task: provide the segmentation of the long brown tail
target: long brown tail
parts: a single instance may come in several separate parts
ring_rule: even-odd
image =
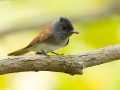
[[[21,49],[8,54],[8,56],[17,56],[25,54],[29,52],[29,51],[24,48]]]

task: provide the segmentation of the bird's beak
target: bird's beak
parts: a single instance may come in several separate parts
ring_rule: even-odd
[[[76,30],[71,30],[72,33],[78,34],[80,33]]]

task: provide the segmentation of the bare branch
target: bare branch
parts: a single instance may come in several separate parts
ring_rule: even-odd
[[[101,64],[112,61],[120,59],[120,45],[113,45],[115,46],[110,46],[96,50],[80,54],[76,55],[65,55],[51,56],[50,58],[43,55],[29,55],[19,56],[11,57],[4,59],[0,60],[0,75],[10,73],[20,72],[31,71],[48,71],[61,72],[68,73],[72,75],[77,74],[82,74],[82,69],[93,66]]]

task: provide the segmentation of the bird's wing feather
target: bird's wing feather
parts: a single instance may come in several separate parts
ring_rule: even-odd
[[[67,42],[64,46],[67,46],[69,42],[69,38]]]
[[[38,43],[41,43],[47,40],[52,34],[52,24],[51,24],[47,26],[46,26],[37,37],[34,38],[26,48],[28,48]]]

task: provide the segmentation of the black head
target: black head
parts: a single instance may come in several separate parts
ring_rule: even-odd
[[[59,22],[61,25],[63,30],[68,30],[69,31],[74,30],[74,28],[71,23],[67,18],[60,17]]]
[[[72,24],[68,19],[64,17],[60,17],[59,20],[55,21],[53,25],[54,32],[55,31],[57,31],[59,35],[59,32],[61,32],[67,35],[68,37],[74,33],[79,34],[79,32],[75,30],[74,29],[73,25]]]

